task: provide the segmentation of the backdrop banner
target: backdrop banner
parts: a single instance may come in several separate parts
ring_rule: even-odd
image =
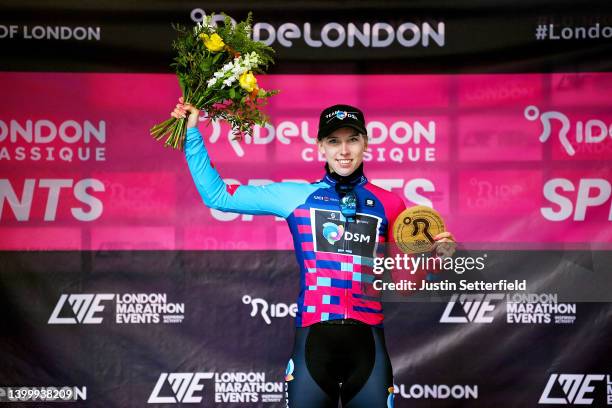
[[[7,386],[69,386],[86,391],[86,401],[76,401],[88,406],[143,406],[148,402],[185,403],[185,391],[174,391],[172,374],[183,373],[186,384],[203,385],[192,394],[201,406],[280,406],[284,404],[284,370],[291,353],[298,280],[292,251],[67,251],[23,252],[4,252],[1,264],[5,334],[0,342],[4,359],[0,380]],[[471,298],[465,298],[467,291],[431,291],[425,296],[395,298],[385,304],[385,334],[393,366],[397,406],[503,407],[534,406],[578,397],[563,388],[568,381],[586,392],[582,399],[600,408],[610,399],[610,324],[612,285],[608,272],[612,257],[610,251],[470,251],[469,256],[488,255],[487,267],[479,276],[466,271],[460,279],[493,281],[525,281],[528,287],[523,292],[470,291]],[[467,254],[458,250],[457,258]]]

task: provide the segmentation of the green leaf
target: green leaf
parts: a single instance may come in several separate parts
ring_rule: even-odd
[[[185,79],[183,76],[179,76],[178,78],[180,87],[182,92],[182,95],[184,95],[186,94],[186,90],[187,88]]]

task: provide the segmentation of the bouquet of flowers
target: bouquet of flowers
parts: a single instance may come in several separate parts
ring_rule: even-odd
[[[264,126],[269,118],[259,109],[267,103],[267,98],[277,93],[277,90],[266,90],[259,88],[254,73],[264,73],[269,64],[273,63],[274,49],[250,38],[252,16],[249,12],[247,19],[233,26],[230,17],[226,15],[223,26],[216,27],[211,24],[213,15],[207,16],[192,29],[172,24],[179,37],[171,44],[177,53],[173,63],[185,101],[206,112],[209,120],[224,119],[230,124],[236,139],[240,139],[245,135],[251,135],[254,124]],[[184,146],[187,120],[173,117],[150,128],[151,135],[158,140],[167,137],[164,145],[183,150]]]

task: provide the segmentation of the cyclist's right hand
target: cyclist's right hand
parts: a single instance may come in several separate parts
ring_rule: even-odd
[[[188,116],[187,124],[187,128],[197,127],[198,122],[200,114],[200,110],[193,105],[184,103],[184,98],[180,96],[179,102],[171,113],[171,116],[178,118],[184,118]]]

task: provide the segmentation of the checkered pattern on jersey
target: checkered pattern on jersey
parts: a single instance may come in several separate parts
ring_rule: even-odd
[[[380,325],[383,319],[382,308],[378,298],[378,292],[373,289],[372,283],[375,278],[373,271],[373,258],[354,255],[325,252],[315,252],[313,238],[310,209],[298,207],[293,213],[299,235],[296,250],[300,251],[302,282],[301,295],[299,300],[298,309],[301,316],[301,326],[307,326],[322,321],[337,319],[354,318],[372,325]],[[384,241],[383,233],[379,230],[379,243]]]

